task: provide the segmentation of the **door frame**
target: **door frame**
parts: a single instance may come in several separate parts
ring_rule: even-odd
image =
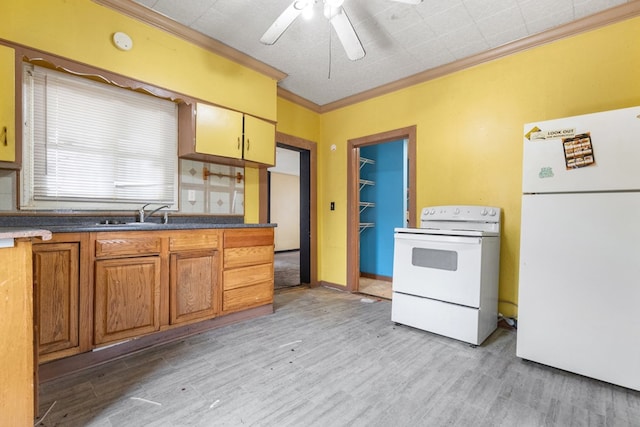
[[[310,286],[314,287],[318,285],[317,268],[317,164],[317,145],[315,142],[298,137],[276,131],[275,141],[279,144],[309,151],[310,160],[309,205],[309,221],[310,227],[309,231],[310,249]],[[259,222],[266,223],[268,216],[268,172],[266,168],[261,168],[259,172]]]
[[[416,227],[416,151],[417,125],[406,127],[348,140],[347,161],[347,175],[348,179],[347,192],[347,280],[346,289],[350,292],[357,292],[359,288],[359,262],[360,254],[359,245],[360,241],[359,226],[359,179],[360,147],[390,142],[402,139],[407,139],[408,185],[409,198],[408,209],[408,227]]]

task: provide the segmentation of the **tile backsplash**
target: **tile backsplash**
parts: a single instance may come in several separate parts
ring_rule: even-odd
[[[15,194],[17,186],[16,180],[17,175],[16,171],[10,170],[0,170],[0,211],[16,211],[16,194]]]
[[[244,211],[244,168],[214,164],[190,160],[180,160],[180,213],[189,214],[217,214],[222,215],[227,214],[242,215]],[[208,172],[207,176],[202,172],[205,168]],[[238,173],[242,177],[238,183]]]

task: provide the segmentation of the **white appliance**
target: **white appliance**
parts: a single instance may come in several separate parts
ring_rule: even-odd
[[[420,228],[396,228],[394,236],[394,261],[393,270],[392,321],[477,345],[481,344],[497,327],[498,284],[500,247],[500,208],[485,206],[438,206],[422,208]]]
[[[527,124],[524,128],[523,194],[522,203],[517,351],[519,357],[640,391],[640,106],[618,110]]]

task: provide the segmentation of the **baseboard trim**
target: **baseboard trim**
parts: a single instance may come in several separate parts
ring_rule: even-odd
[[[345,286],[329,282],[323,281],[319,281],[319,286],[325,287],[331,289],[346,292],[350,292],[350,290]]]
[[[96,366],[160,345],[181,339],[207,331],[273,313],[274,309],[273,304],[269,304],[234,313],[156,333],[137,338],[102,350],[88,352],[41,364],[38,369],[39,383],[41,384],[72,373]]]

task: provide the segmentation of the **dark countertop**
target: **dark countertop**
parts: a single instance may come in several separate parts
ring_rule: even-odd
[[[20,230],[24,233],[33,232],[37,230],[56,233],[77,232],[139,231],[144,230],[154,231],[161,230],[227,229],[232,228],[256,228],[275,227],[278,225],[269,223],[257,224],[244,224],[242,216],[170,216],[168,224],[161,224],[160,219],[155,217],[143,223],[135,222],[135,218],[124,216],[75,215],[66,216],[62,215],[35,216],[6,215],[0,217],[0,230],[15,231]]]
[[[42,226],[42,227],[54,233],[71,232],[100,232],[123,231],[133,231],[182,230],[205,229],[254,228],[276,227],[276,224],[239,224],[229,223],[225,224],[213,223],[171,223],[167,224],[153,223],[135,223],[116,224],[102,224],[98,223],[88,224],[76,224],[64,225]]]

